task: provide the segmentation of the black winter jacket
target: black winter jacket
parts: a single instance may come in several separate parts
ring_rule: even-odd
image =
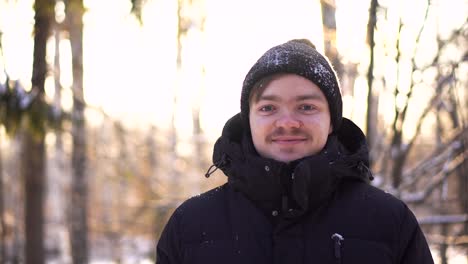
[[[368,153],[363,132],[346,118],[337,134],[332,135],[321,153],[287,164],[260,157],[254,150],[250,137],[243,129],[241,118],[237,115],[227,122],[222,135],[215,145],[213,159],[216,167],[222,169],[229,181],[224,185],[188,200],[178,207],[165,227],[157,246],[157,264],[219,263],[268,264],[272,263],[367,264],[407,264],[411,263],[426,264],[433,262],[426,240],[414,216],[405,204],[391,195],[369,185]]]

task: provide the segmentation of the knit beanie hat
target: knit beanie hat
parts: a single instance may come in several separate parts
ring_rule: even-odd
[[[334,131],[338,131],[342,120],[342,100],[339,85],[336,74],[328,60],[316,50],[315,46],[308,39],[294,39],[270,49],[255,63],[246,76],[243,84],[241,96],[241,116],[244,121],[246,126],[249,127],[249,99],[252,88],[259,80],[270,75],[281,73],[290,73],[298,75],[308,79],[320,88],[327,99],[331,118],[331,122]]]

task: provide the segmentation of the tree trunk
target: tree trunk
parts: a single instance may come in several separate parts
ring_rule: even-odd
[[[47,72],[46,51],[47,40],[49,35],[55,2],[54,0],[36,0],[34,4],[35,15],[34,34],[33,69],[31,83],[32,81],[32,89],[37,90],[37,96],[31,107],[29,125],[23,131],[22,158],[22,164],[21,166],[24,184],[25,200],[25,263],[31,263],[40,264],[45,262],[44,243],[44,196],[45,174],[45,150],[44,139],[45,135],[43,130],[44,116],[44,85]]]
[[[193,108],[192,111],[193,134],[195,149],[194,151],[196,162],[195,160],[195,165],[197,169],[202,169],[206,167],[205,157],[204,152],[204,139],[202,138],[203,134],[203,131],[201,125],[201,121],[200,108]]]
[[[321,0],[322,18],[324,38],[325,55],[329,59],[341,81],[344,73],[344,69],[341,63],[336,45],[337,44],[336,37],[336,7],[335,0]]]
[[[8,205],[10,205],[12,215],[15,220],[11,228],[12,232],[11,240],[9,244],[8,253],[7,257],[11,264],[16,264],[21,263],[20,260],[23,260],[24,252],[23,248],[25,220],[24,213],[24,186],[22,178],[22,173],[21,169],[13,172],[11,176],[11,183],[9,191]],[[21,152],[22,139],[18,132],[11,140],[10,150],[15,158],[10,161],[11,165],[16,168],[21,168],[22,163]]]
[[[44,244],[44,203],[45,167],[45,158],[44,135],[37,136],[29,129],[24,129],[22,149],[22,171],[24,183],[25,203],[25,252],[26,263],[45,263]]]
[[[448,264],[447,252],[448,246],[445,242],[444,240],[443,242],[440,246],[439,250],[440,258],[440,263],[443,264]],[[447,228],[448,230],[447,224],[442,224],[441,227],[441,234],[443,238],[447,237],[448,232]]]
[[[88,229],[87,218],[88,210],[87,206],[88,200],[88,185],[86,173],[86,135],[84,109],[85,106],[83,92],[83,23],[82,19],[84,11],[83,0],[69,0],[66,4],[66,13],[69,25],[70,41],[71,45],[72,57],[73,87],[72,132],[72,175],[71,198],[72,210],[70,210],[70,233],[72,257],[73,263],[88,263]]]
[[[46,234],[51,242],[48,249],[56,253],[54,260],[60,263],[66,263],[70,255],[69,246],[68,232],[66,222],[66,216],[67,201],[62,198],[66,196],[64,186],[69,186],[70,176],[65,164],[66,154],[63,146],[62,123],[62,114],[61,93],[62,89],[60,81],[61,74],[60,59],[60,48],[62,24],[55,23],[55,30],[54,35],[55,43],[54,66],[54,79],[55,90],[54,99],[52,107],[52,112],[55,129],[55,147],[52,160],[53,165],[49,167],[48,176],[46,204],[50,211],[48,215],[48,223],[54,223],[51,225],[47,225]]]
[[[55,23],[55,43],[54,66],[54,83],[55,89],[53,107],[53,116],[55,121],[60,121],[62,112],[61,102],[62,98],[62,87],[60,81],[61,76],[60,55],[60,46],[61,36],[60,38],[61,30],[61,24]],[[61,128],[57,129],[57,133],[61,133]]]
[[[464,208],[462,212],[466,214],[468,214],[468,195],[466,190],[468,190],[468,158],[466,158],[462,165],[459,168],[457,172],[459,179],[459,186],[460,202],[461,208]],[[465,222],[464,225],[462,233],[464,236],[468,236],[468,222]],[[468,264],[468,246],[466,246],[465,251],[466,259]],[[466,141],[465,139],[463,143],[462,149],[465,149],[466,145]]]
[[[374,64],[374,48],[375,44],[374,33],[377,17],[377,12],[378,0],[372,0],[371,5],[369,11],[369,18],[367,32],[367,39],[369,46],[370,56],[370,60],[367,75],[368,92],[367,97],[367,106],[366,129],[366,135],[370,150],[371,149],[375,140],[376,135],[377,117],[377,111],[376,96],[374,95],[373,86],[374,74],[373,76]],[[371,155],[370,160],[371,165],[372,165],[374,158]]]
[[[0,244],[0,260],[6,261],[6,226],[4,218],[4,202],[3,171],[2,160],[1,137],[1,133],[0,136],[0,227],[1,231]],[[0,82],[0,88],[4,89],[8,87],[6,83],[4,87],[2,82]],[[0,53],[3,57],[2,47],[1,40],[0,43]],[[0,39],[2,38],[2,34],[0,30]]]
[[[178,142],[178,135],[177,131],[176,122],[178,103],[178,94],[180,91],[180,78],[182,70],[182,39],[185,33],[183,21],[182,11],[184,0],[178,0],[177,13],[178,24],[177,39],[176,69],[176,75],[177,77],[175,81],[173,96],[173,100],[171,118],[170,145],[170,151],[171,161],[174,165],[178,161],[179,157],[177,148]],[[179,182],[179,174],[180,170],[176,166],[172,166],[170,173],[169,185],[170,185],[169,189],[173,190],[177,190]]]
[[[463,162],[456,171],[456,174],[458,178],[458,191],[459,203],[461,210],[461,212],[468,215],[468,191],[467,193],[468,187],[468,157],[465,157]],[[460,151],[462,152],[466,150],[468,145],[468,137],[465,133],[461,138],[459,142],[460,146]],[[458,128],[460,125],[462,130],[466,129],[466,125],[463,121],[459,122],[453,121],[453,127]],[[463,236],[468,236],[468,222],[463,223],[463,228],[461,232]],[[464,255],[465,253],[467,264],[468,262],[468,245],[466,245]],[[456,103],[456,100],[452,100],[455,106],[462,108],[462,106]],[[461,109],[461,115],[459,116],[464,116],[463,109]],[[458,120],[458,118],[454,120]]]
[[[6,225],[4,217],[4,193],[3,174],[3,170],[2,155],[1,143],[0,146],[0,227],[1,231],[0,244],[0,260],[6,261]],[[0,141],[1,139],[1,134],[0,136]]]

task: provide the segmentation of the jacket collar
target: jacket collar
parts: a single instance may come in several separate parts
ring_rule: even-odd
[[[238,113],[226,123],[221,136],[215,143],[213,157],[214,166],[220,168],[228,178],[229,184],[246,195],[249,199],[262,209],[267,211],[280,210],[285,218],[296,218],[317,207],[333,193],[338,183],[343,179],[351,179],[369,182],[370,177],[368,167],[368,152],[364,134],[352,121],[345,119],[339,131],[330,136],[325,147],[319,154],[306,157],[289,164],[261,157],[256,152],[251,141],[250,132],[243,128],[241,118]]]

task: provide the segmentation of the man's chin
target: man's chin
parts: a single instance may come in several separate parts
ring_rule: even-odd
[[[286,154],[288,155],[280,154],[274,155],[273,159],[281,162],[288,163],[289,163],[302,158],[305,156],[297,153],[293,153],[291,154]]]

